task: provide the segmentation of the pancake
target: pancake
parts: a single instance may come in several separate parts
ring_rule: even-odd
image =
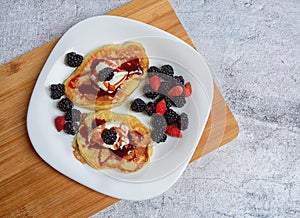
[[[131,115],[119,114],[106,110],[102,110],[97,112],[89,114],[81,123],[79,127],[79,131],[73,143],[73,149],[75,157],[81,161],[83,159],[91,166],[97,169],[103,169],[107,168],[111,169],[115,169],[125,173],[131,173],[139,170],[149,162],[153,152],[152,147],[152,141],[150,136],[150,132],[145,125],[140,122],[137,118]],[[104,141],[101,134],[105,130],[103,129],[115,129],[118,133],[118,137],[115,143],[109,147],[107,145]]]
[[[77,141],[77,139],[75,136],[72,142],[73,154],[77,160],[78,160],[83,164],[87,163],[86,162],[85,160],[80,153]]]
[[[149,64],[149,60],[142,45],[134,42],[126,42],[122,44],[109,44],[97,50],[86,56],[81,64],[64,82],[65,88],[65,95],[76,105],[96,111],[104,109],[109,109],[119,105],[138,87],[141,82],[147,75],[147,71]],[[109,81],[99,79],[102,73],[104,68],[109,68],[113,69],[113,76]]]

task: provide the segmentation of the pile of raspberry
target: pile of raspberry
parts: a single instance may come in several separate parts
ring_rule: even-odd
[[[189,124],[188,114],[184,113],[179,114],[174,110],[177,108],[182,108],[186,103],[186,98],[190,97],[192,93],[191,83],[184,80],[183,76],[179,75],[175,75],[173,67],[167,64],[160,67],[152,66],[148,70],[148,83],[143,88],[143,92],[145,97],[152,100],[146,102],[140,98],[135,99],[131,104],[131,110],[137,112],[143,112],[150,116],[151,116],[151,123],[152,127],[151,136],[152,140],[158,143],[166,141],[168,135],[174,137],[182,137],[181,131],[187,129]]]

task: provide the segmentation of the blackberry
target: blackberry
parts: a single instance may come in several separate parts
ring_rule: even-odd
[[[113,69],[109,67],[105,67],[105,68],[99,71],[98,73],[98,77],[99,81],[109,81],[113,78],[114,74],[114,73]]]
[[[166,127],[167,127],[167,123],[165,118],[163,117],[165,116],[160,115],[155,113],[155,115],[154,113],[151,117],[151,123],[153,128],[155,129],[159,129],[163,131],[165,131]]]
[[[154,99],[160,94],[156,92],[148,92],[144,94],[147,98]]]
[[[160,72],[160,69],[158,67],[154,66],[150,66],[148,69],[148,72],[152,72],[150,73],[154,72],[153,73],[157,72],[155,73]]]
[[[168,125],[172,125],[176,123],[178,119],[179,115],[173,110],[172,109],[168,109],[165,113],[164,116]]]
[[[64,132],[68,134],[74,135],[78,132],[78,128],[79,128],[78,124],[74,122],[66,122],[63,128]]]
[[[175,76],[174,79],[179,83],[182,85],[184,85],[185,81],[183,77],[184,76],[179,75],[181,76]]]
[[[168,96],[164,96],[165,102],[166,100],[167,108],[170,108],[173,104],[174,106],[174,103]]]
[[[171,77],[173,77],[174,73],[174,70],[172,66],[167,64],[162,66],[161,67],[161,71],[162,73]]]
[[[103,131],[101,135],[103,142],[110,145],[114,144],[117,139],[117,134],[116,130],[112,129],[107,129],[103,130]]]
[[[168,135],[164,134],[163,135],[159,142],[165,142],[167,138],[167,136]]]
[[[172,100],[173,101],[175,106],[179,108],[183,107],[185,105],[186,101],[184,96],[176,96],[178,97],[173,97]]]
[[[65,113],[64,118],[65,116],[65,120],[70,121],[76,122],[80,121],[81,112],[79,110],[75,109],[70,109],[72,110],[69,110]]]
[[[61,111],[66,112],[69,110],[71,110],[73,108],[73,104],[71,100],[67,98],[65,98],[61,99],[58,103],[57,106]]]
[[[150,84],[146,84],[143,89],[144,94],[147,98],[154,99],[160,94],[156,92],[151,88]]]
[[[67,53],[65,62],[66,62],[67,65],[71,67],[77,67],[81,65],[79,64],[81,64],[83,60],[83,56],[80,55],[75,53],[76,52],[69,52],[71,53]]]
[[[150,66],[148,69],[148,77],[150,78],[155,75],[159,75],[160,71],[160,69],[158,67],[154,66]]]
[[[65,94],[64,89],[64,84],[53,84],[50,86],[50,90],[51,94],[50,95],[52,99],[59,99]]]
[[[117,134],[116,129],[115,131],[112,127],[112,129],[107,129],[103,130],[102,135],[101,133],[101,137],[103,141],[103,142],[109,145],[110,145],[114,144],[117,139]]]
[[[146,104],[142,99],[138,98],[134,100],[131,104],[131,110],[137,112],[141,112],[145,110],[146,106]]]
[[[186,113],[182,113],[178,118],[177,121],[177,125],[180,130],[186,130],[188,128],[189,122],[188,115]]]
[[[155,112],[155,104],[152,102],[148,102],[146,105],[145,112],[150,116],[152,116]]]
[[[159,129],[155,129],[151,132],[151,136],[152,140],[158,143],[163,142],[166,140],[166,136],[165,131],[163,131]]]
[[[170,86],[168,82],[161,82],[160,86],[158,90],[159,93],[164,95],[168,95],[167,94],[170,89]]]

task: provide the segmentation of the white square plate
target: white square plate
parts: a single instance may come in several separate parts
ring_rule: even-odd
[[[118,198],[136,200],[150,198],[162,193],[174,184],[187,165],[197,146],[208,118],[213,98],[213,82],[209,68],[202,57],[191,47],[169,33],[143,23],[125,18],[110,16],[99,16],[87,19],[77,24],[68,30],[59,41],[51,53],[40,74],[33,91],[29,106],[27,120],[27,126],[30,139],[36,151],[44,161],[63,174],[80,183],[101,193]],[[73,155],[71,145],[73,136],[57,132],[54,125],[54,118],[62,114],[56,107],[57,101],[50,98],[49,85],[57,83],[61,83],[72,73],[73,69],[68,67],[64,63],[65,54],[72,51],[85,55],[101,47],[106,44],[121,43],[127,41],[133,41],[142,43],[150,60],[150,65],[159,66],[165,64],[169,64],[173,66],[177,74],[183,75],[186,81],[190,81],[193,88],[193,95],[187,99],[187,104],[177,111],[185,111],[189,116],[189,128],[183,132],[183,136],[181,139],[169,137],[165,143],[154,144],[154,153],[149,164],[137,172],[130,174],[125,174],[112,170],[96,170],[77,161]],[[142,96],[141,85],[122,105],[112,110],[116,112],[127,113],[135,116],[150,127],[149,117],[143,114],[132,112],[129,108],[129,101]]]

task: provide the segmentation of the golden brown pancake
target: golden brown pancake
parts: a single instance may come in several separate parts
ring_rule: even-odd
[[[77,139],[75,136],[72,142],[73,154],[77,160],[78,160],[82,163],[85,164],[86,162],[85,160],[80,153],[78,146]]]
[[[120,105],[139,85],[143,79],[147,77],[147,71],[149,64],[149,60],[142,45],[134,42],[126,42],[122,44],[109,44],[90,54],[86,57],[78,68],[72,73],[70,77],[66,79],[64,83],[65,87],[65,95],[76,105],[96,111],[98,110],[107,109]],[[98,78],[97,75],[101,70],[97,71],[100,64],[105,64],[114,69],[115,79],[119,73],[129,72],[123,78],[125,79],[117,85],[110,85],[109,82],[103,82],[103,86],[109,90],[109,92],[100,87],[98,83],[93,78]]]
[[[90,113],[80,124],[79,131],[73,143],[74,153],[75,157],[81,161],[83,159],[91,166],[97,169],[104,169],[106,168],[115,169],[125,173],[129,173],[134,172],[140,169],[148,163],[152,154],[152,141],[150,136],[150,132],[145,125],[141,123],[138,119],[131,115],[119,114],[107,110],[103,110],[94,113]],[[101,134],[97,134],[97,133],[110,125],[118,125],[114,123],[118,123],[122,126],[126,126],[128,131],[126,137],[128,138],[128,142],[121,147],[115,150],[104,146],[104,142],[101,138]]]

